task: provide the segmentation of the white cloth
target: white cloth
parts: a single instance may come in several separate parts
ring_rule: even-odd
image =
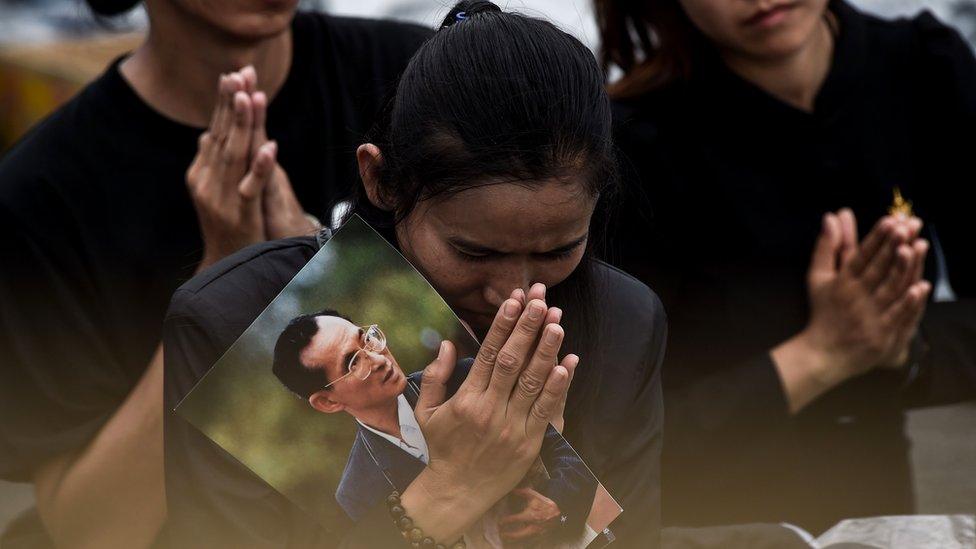
[[[886,549],[971,549],[976,547],[976,522],[973,515],[912,515],[910,516],[891,516],[851,519],[843,520],[815,540],[814,547],[825,549],[846,544],[860,544],[866,547]]]
[[[429,460],[429,450],[413,411],[405,397],[401,394],[397,398],[399,424],[402,438],[398,438],[394,436],[375,429],[356,419],[362,427],[390,442],[412,456],[427,464]]]

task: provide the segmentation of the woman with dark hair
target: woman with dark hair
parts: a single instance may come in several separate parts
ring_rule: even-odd
[[[624,510],[610,528],[618,546],[655,547],[658,533],[658,459],[662,420],[659,369],[664,350],[665,320],[659,300],[645,285],[591,257],[589,250],[598,238],[590,222],[599,197],[609,195],[615,184],[610,105],[598,63],[582,43],[545,21],[499,10],[493,3],[459,2],[410,62],[373,132],[357,152],[362,183],[351,208],[370,222],[420,270],[454,310],[484,341],[483,353],[500,374],[522,371],[522,364],[502,350],[491,326],[510,302],[538,309],[542,297],[554,322],[565,327],[563,350],[580,356],[561,415],[553,421]],[[268,490],[186,423],[171,420],[166,426],[167,492],[172,516],[169,530],[176,545],[236,546],[338,543],[338,536],[310,522],[301,512]],[[176,405],[254,318],[320,247],[314,238],[300,238],[250,247],[184,285],[175,293],[165,327],[167,404]],[[476,430],[461,417],[448,421],[452,429],[423,431],[431,446],[430,464],[421,477],[440,478],[432,484],[410,484],[401,497],[408,516],[438,543],[451,542],[500,498],[512,490],[521,474],[501,475],[497,469],[465,464],[459,453],[439,456],[436,448],[451,448],[444,433]],[[509,541],[529,542],[561,523],[544,498],[528,497],[523,516],[502,532]],[[350,546],[396,546],[398,534],[382,501],[345,539]],[[492,433],[481,441],[497,464],[524,465]],[[441,478],[443,468],[464,470],[463,486]],[[538,388],[540,379],[520,381],[520,389]]]
[[[0,477],[35,484],[37,509],[17,520],[5,533],[2,546],[41,545],[144,548],[152,543],[165,517],[162,465],[162,390],[161,322],[171,293],[197,270],[247,244],[315,231],[315,223],[304,212],[326,219],[329,204],[342,194],[355,173],[353,151],[408,58],[429,32],[417,26],[294,12],[298,1],[269,2],[146,0],[149,27],[145,42],[130,54],[113,62],[106,72],[27,135],[0,161],[0,244],[6,259],[0,277],[0,356]],[[137,0],[89,1],[94,11],[107,16],[133,8]]]
[[[625,205],[614,241],[614,262],[659,290],[671,317],[671,341],[665,375],[668,425],[663,462],[664,524],[685,525],[791,521],[816,531],[846,517],[911,513],[914,507],[903,408],[907,405],[972,397],[974,385],[976,268],[971,251],[976,233],[965,219],[974,197],[966,165],[976,142],[976,59],[959,35],[926,12],[911,20],[886,21],[866,15],[840,0],[730,2],[723,0],[596,1],[605,65],[622,68],[622,76],[608,87],[616,98],[617,138],[636,193]]]

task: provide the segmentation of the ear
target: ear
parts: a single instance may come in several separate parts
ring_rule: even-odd
[[[309,396],[309,404],[316,410],[323,413],[334,413],[342,411],[345,409],[344,405],[331,399],[328,390],[320,390]]]
[[[380,188],[380,169],[382,165],[382,155],[380,149],[375,145],[371,143],[366,143],[358,147],[356,153],[359,172],[369,201],[376,207],[382,210],[389,211],[393,210],[393,206],[382,195]]]

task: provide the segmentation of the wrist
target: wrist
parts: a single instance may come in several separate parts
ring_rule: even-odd
[[[825,345],[821,344],[813,332],[808,328],[782,343],[773,349],[770,354],[784,387],[791,413],[796,413],[828,390],[841,383],[849,377],[840,359],[832,354]]]
[[[444,544],[450,543],[462,536],[464,531],[480,517],[490,505],[486,506],[465,486],[442,477],[428,466],[411,483],[400,497],[403,507],[414,521],[426,534]]]
[[[822,337],[818,337],[815,331],[808,327],[795,336],[794,346],[803,366],[817,383],[828,389],[840,384],[851,376],[847,360],[830,345],[824,342]]]

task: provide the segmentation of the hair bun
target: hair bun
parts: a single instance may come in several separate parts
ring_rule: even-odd
[[[132,9],[139,4],[140,0],[85,0],[90,8],[95,14],[103,16],[112,16],[124,13]]]
[[[502,12],[501,8],[492,2],[484,0],[465,0],[457,3],[446,16],[441,25],[441,28],[452,26],[458,22],[464,20],[480,13],[493,12]]]

